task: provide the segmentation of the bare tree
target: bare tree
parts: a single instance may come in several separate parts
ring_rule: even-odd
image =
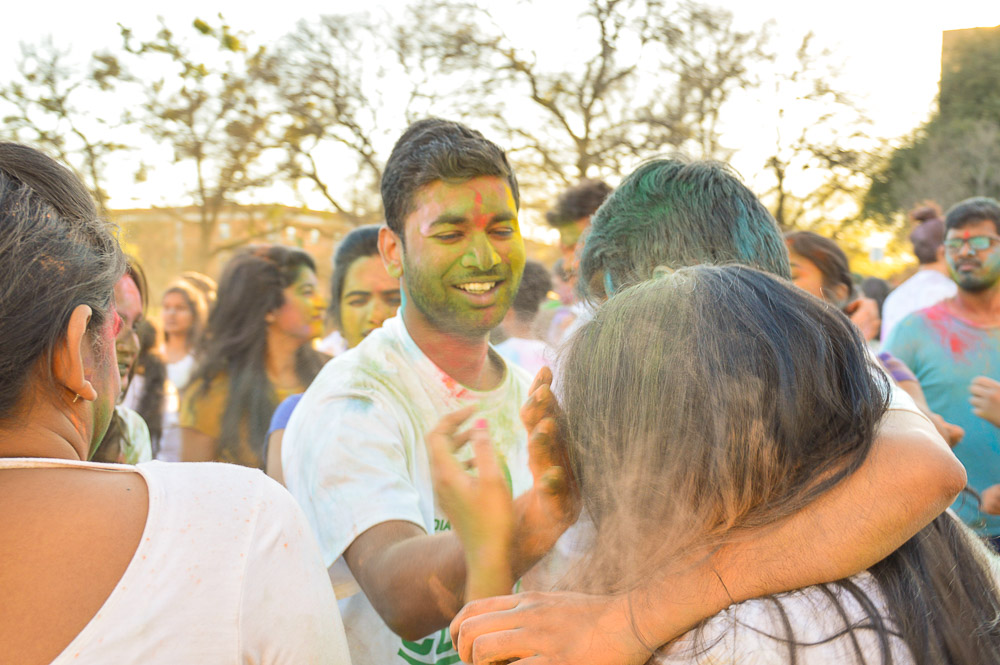
[[[105,138],[120,121],[118,115],[102,115],[93,109],[115,106],[94,104],[94,97],[102,95],[108,99],[116,81],[122,74],[118,59],[109,53],[95,54],[83,72],[69,64],[69,51],[56,48],[49,38],[37,44],[22,44],[20,57],[16,64],[18,75],[16,79],[0,87],[0,99],[6,102],[3,116],[4,132],[9,139],[30,143],[50,151],[64,162],[73,166],[82,174],[101,211],[106,214],[107,193],[104,185],[107,160],[112,153],[130,147],[122,143]],[[80,103],[80,98],[90,95],[89,102]]]
[[[270,174],[259,174],[256,169],[270,144],[268,131],[275,111],[266,96],[268,71],[265,48],[249,49],[224,21],[216,28],[198,19],[192,24],[198,35],[214,42],[216,59],[210,64],[197,57],[188,40],[179,39],[163,22],[155,38],[137,41],[130,28],[121,27],[125,50],[137,59],[136,67],[148,66],[160,76],[146,80],[136,76],[143,86],[145,100],[136,116],[148,135],[173,147],[175,163],[189,164],[193,172],[193,185],[189,191],[197,209],[200,234],[199,257],[203,262],[216,253],[272,232],[271,228],[260,229],[245,237],[221,244],[216,241],[216,231],[221,213],[234,202],[235,196],[271,182]]]
[[[381,61],[386,55],[379,52],[378,31],[368,17],[361,15],[328,15],[315,22],[301,21],[293,32],[284,38],[268,61],[282,113],[277,145],[284,152],[283,171],[294,182],[306,181],[337,211],[357,224],[374,220],[379,210],[378,188],[381,177],[381,157],[376,149],[375,138],[379,131],[379,116],[384,104],[378,82],[385,80]],[[349,182],[335,188],[317,159],[317,153],[330,146],[338,162],[334,171],[338,176],[344,172],[344,161],[348,160],[358,165]]]
[[[567,184],[600,172],[621,172],[625,164],[664,150],[682,150],[703,157],[721,156],[717,122],[732,90],[751,84],[751,64],[765,58],[766,31],[740,32],[733,27],[731,14],[686,0],[668,9],[661,0],[587,0],[579,20],[595,36],[592,42],[571,44],[574,51],[584,54],[573,68],[548,66],[533,50],[521,47],[505,35],[479,6],[461,1],[429,0],[414,7],[395,35],[401,59],[418,63],[436,62],[439,73],[461,75],[463,94],[440,95],[465,116],[486,117],[509,135],[513,152],[527,169]]]
[[[870,121],[854,99],[835,85],[839,75],[829,51],[815,49],[813,33],[808,33],[803,39],[795,55],[795,66],[790,72],[776,71],[773,81],[773,91],[768,93],[778,104],[774,126],[774,151],[764,164],[773,179],[773,186],[763,194],[782,228],[808,227],[824,214],[840,207],[842,215],[846,203],[853,211],[840,221],[843,225],[858,220],[857,203],[868,183],[867,174],[872,168],[871,152],[874,147],[868,133]]]

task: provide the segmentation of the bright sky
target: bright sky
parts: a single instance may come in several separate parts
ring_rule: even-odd
[[[843,65],[842,87],[858,96],[874,122],[872,133],[889,139],[907,133],[928,117],[936,94],[940,67],[941,31],[951,29],[1000,25],[1000,4],[993,0],[951,0],[947,2],[904,2],[900,0],[843,0],[822,6],[797,0],[717,0],[709,3],[731,9],[740,27],[753,27],[774,19],[775,47],[792,53],[806,31],[815,31],[818,44],[832,49]],[[295,0],[267,3],[224,1],[171,0],[156,5],[122,0],[107,0],[94,3],[64,2],[21,2],[9,9],[0,25],[0,78],[10,76],[20,41],[35,42],[50,34],[58,45],[69,48],[83,61],[91,51],[119,44],[117,22],[134,28],[140,34],[152,34],[157,14],[162,15],[171,27],[182,28],[197,16],[211,21],[220,12],[235,29],[253,32],[258,41],[268,42],[288,32],[298,20],[326,13],[348,12],[360,5],[339,1]],[[562,0],[506,2],[486,0],[496,19],[517,42],[537,44],[538,51],[567,48],[576,17],[564,15],[568,3]],[[732,162],[752,185],[773,137],[754,120],[754,102],[746,101],[746,126],[732,125],[726,143],[739,150]],[[166,202],[164,196],[150,196],[148,187],[136,187],[123,173],[110,184],[113,207],[129,207]],[[368,7],[381,6],[392,12],[406,4],[403,0],[369,0]],[[559,26],[560,38],[553,41],[553,26]]]

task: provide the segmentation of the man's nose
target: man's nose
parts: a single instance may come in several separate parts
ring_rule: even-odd
[[[488,236],[484,233],[476,236],[473,240],[471,245],[463,258],[462,265],[468,268],[474,268],[483,271],[489,270],[501,262],[501,258],[493,246]]]

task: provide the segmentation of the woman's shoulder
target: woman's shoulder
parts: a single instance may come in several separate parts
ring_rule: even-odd
[[[735,604],[710,619],[700,628],[685,635],[660,656],[658,663],[708,663],[723,662],[750,665],[790,662],[791,650],[795,651],[795,661],[807,665],[841,662],[855,662],[856,645],[871,662],[879,662],[881,654],[880,635],[870,627],[871,620],[860,598],[865,598],[891,629],[891,619],[886,616],[885,602],[873,577],[866,571],[837,584],[819,585]],[[890,636],[889,643],[894,663],[905,665],[913,662],[906,645],[898,638]]]

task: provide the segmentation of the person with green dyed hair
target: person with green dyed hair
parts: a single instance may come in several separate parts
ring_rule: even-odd
[[[590,300],[600,300],[613,292],[648,279],[659,265],[673,269],[698,264],[742,263],[790,279],[789,261],[782,234],[774,219],[753,193],[743,185],[728,165],[715,162],[685,162],[669,159],[647,162],[626,178],[594,215],[580,265],[580,289]]]
[[[641,583],[611,596],[556,592],[501,596],[469,603],[452,622],[452,635],[466,663],[492,663],[530,656],[540,664],[586,662],[592,665],[629,665],[647,662],[653,651],[736,602],[841,579],[870,568],[942,513],[965,486],[965,470],[934,428],[905,395],[894,389],[889,398],[901,408],[892,407],[880,422],[872,451],[857,471],[832,490],[776,524],[763,528],[749,528],[702,560],[678,562],[642,579]],[[627,177],[594,215],[581,262],[579,289],[595,304],[656,275],[699,264],[744,264],[789,280],[789,258],[782,235],[772,216],[728,166],[716,162],[649,161]],[[701,331],[707,339],[717,331]]]

